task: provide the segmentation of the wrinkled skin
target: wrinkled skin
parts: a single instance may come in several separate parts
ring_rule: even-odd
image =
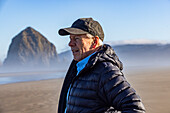
[[[85,58],[94,52],[94,39],[92,38],[88,38],[85,34],[81,35],[75,35],[71,34],[70,37],[70,41],[68,45],[70,46],[73,54],[74,58],[75,61],[79,61]]]

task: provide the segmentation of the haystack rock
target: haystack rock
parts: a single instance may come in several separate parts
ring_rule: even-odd
[[[26,67],[32,68],[30,67],[37,68],[46,67],[50,67],[56,64],[57,62],[57,54],[55,46],[47,40],[44,36],[34,29],[30,27],[28,27],[22,31],[16,36],[12,39],[12,43],[10,45],[8,52],[7,57],[4,61],[3,66],[8,67],[20,67],[20,68],[24,67],[28,68]]]

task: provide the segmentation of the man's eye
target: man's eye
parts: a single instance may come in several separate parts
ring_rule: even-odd
[[[75,40],[79,40],[79,38],[75,38]]]

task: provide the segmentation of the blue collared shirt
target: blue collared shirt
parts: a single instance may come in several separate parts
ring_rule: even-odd
[[[94,53],[93,53],[87,57],[83,59],[76,64],[77,68],[77,72],[76,77],[78,75],[81,70],[85,67],[89,60],[92,55],[96,53],[95,51]],[[67,109],[67,104],[69,93],[71,89],[71,83],[70,86],[68,90],[66,100],[66,104],[65,113],[66,113]]]
[[[80,61],[76,64],[77,68],[77,73],[76,77],[78,75],[81,70],[85,67],[89,60],[92,55],[96,53],[92,53],[92,54]]]

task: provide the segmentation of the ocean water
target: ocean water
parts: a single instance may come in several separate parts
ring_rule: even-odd
[[[0,73],[0,85],[5,84],[15,83],[22,82],[35,81],[46,80],[59,78],[63,78],[65,75],[65,71],[56,71],[52,72],[29,72],[13,73]]]

